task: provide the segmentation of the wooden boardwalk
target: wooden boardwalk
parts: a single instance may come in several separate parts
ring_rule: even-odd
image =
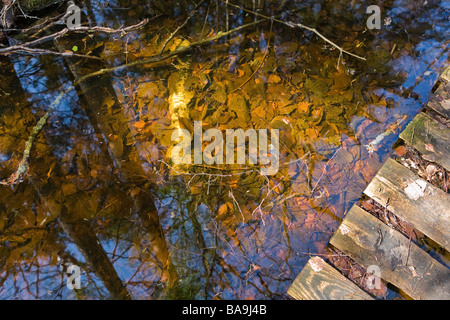
[[[364,268],[376,268],[379,272],[379,277],[401,290],[414,299],[431,299],[435,300],[450,299],[450,270],[436,260],[401,233],[361,208],[355,205],[346,214],[339,228],[330,240],[330,244],[344,253]],[[380,204],[414,228],[424,234],[446,250],[450,252],[450,195],[442,190],[433,186],[394,160],[388,159],[364,192],[368,196]],[[399,136],[404,142],[417,150],[425,160],[435,162],[450,171],[450,131],[449,127],[450,109],[450,66],[441,75],[441,83],[434,96],[427,105],[427,109],[444,118],[446,125],[438,124],[426,113],[420,113]],[[288,293],[292,298],[302,300],[338,300],[347,299],[370,300],[374,298],[356,285],[333,266],[319,257],[312,257],[289,288]]]

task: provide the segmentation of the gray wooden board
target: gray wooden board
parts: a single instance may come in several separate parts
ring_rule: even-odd
[[[415,228],[425,234],[447,250],[450,251],[450,234],[447,229],[450,225],[450,195],[430,184],[394,160],[388,158],[377,174],[364,191],[364,193],[384,206],[389,199],[387,208],[395,214],[407,222]]]
[[[450,118],[450,66],[446,66],[448,67],[441,73],[440,78],[440,84],[435,92],[433,96],[427,104],[427,108],[431,109],[438,113],[442,116],[448,119]]]
[[[395,214],[423,233],[450,252],[450,233],[448,229],[450,225],[450,195],[428,183],[394,160],[389,158],[382,167],[366,189],[364,193],[384,206],[389,199],[387,208]]]
[[[399,288],[414,299],[450,299],[450,271],[405,237],[397,231],[391,228],[364,210],[354,205],[346,215],[341,225],[330,241],[332,245],[344,252],[365,268],[376,266],[380,271],[380,277]]]
[[[320,257],[311,258],[292,284],[288,291],[288,295],[297,300],[372,300],[373,298],[327,263]]]
[[[433,110],[438,113],[442,116],[446,118],[450,118],[450,83],[446,82],[448,83],[442,83],[434,93],[434,95],[429,101],[427,104],[427,107]]]
[[[447,66],[445,70],[441,73],[440,78],[443,82],[447,83],[450,82],[450,66]]]
[[[430,117],[427,114],[421,113],[414,118],[414,119],[400,135],[400,138],[406,142],[406,143],[411,145],[422,154],[423,158],[429,161],[437,162],[448,170],[450,170],[450,128],[445,125],[439,125]]]

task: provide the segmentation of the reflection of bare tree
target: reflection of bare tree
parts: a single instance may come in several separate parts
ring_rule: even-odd
[[[114,90],[106,76],[103,76],[99,79],[89,79],[81,82],[79,94],[86,107],[86,112],[94,126],[104,138],[114,165],[118,170],[124,183],[136,184],[138,185],[147,180],[146,173],[140,164],[139,155],[138,151],[133,143],[128,121],[125,117],[120,105],[118,105]],[[170,255],[167,246],[160,224],[157,210],[151,195],[139,188],[135,188],[131,193],[135,208],[150,238],[151,250],[155,255],[157,262],[160,266],[163,273],[163,280],[169,280],[169,285],[175,281],[177,276],[173,268],[170,268]],[[70,60],[66,60],[69,69],[76,80],[80,78],[85,74]],[[109,102],[112,112],[104,108]],[[62,46],[57,44],[59,49],[63,50]]]
[[[81,219],[77,219],[75,213],[67,207],[61,209],[61,205],[55,205],[56,201],[61,199],[50,198],[49,196],[55,196],[54,192],[48,193],[50,186],[41,183],[37,183],[32,179],[32,185],[45,204],[52,217],[58,217],[61,224],[69,236],[79,248],[84,255],[87,262],[102,281],[110,293],[112,298],[119,299],[129,299],[130,295],[125,288],[107,255],[87,221]],[[8,74],[8,83],[14,86],[16,100],[24,96],[20,82],[15,74]],[[36,273],[37,280],[35,284],[37,289],[36,296],[39,297],[39,272],[40,262],[36,261],[39,256],[35,256],[30,264],[36,263],[37,268]],[[5,250],[2,250],[2,269],[9,254]],[[25,103],[19,112],[28,112]],[[37,233],[35,235],[36,239],[32,239],[36,242],[40,240]],[[18,263],[17,268],[22,268]],[[24,276],[24,281],[29,281]],[[45,230],[44,226],[42,228],[36,228]],[[21,231],[17,229],[16,233]],[[26,287],[29,288],[30,284]]]
[[[158,213],[152,197],[147,190],[150,184],[144,184],[147,180],[145,172],[139,163],[139,156],[135,147],[127,147],[127,141],[130,137],[127,120],[120,112],[116,112],[120,106],[113,106],[114,114],[104,113],[103,106],[115,100],[114,91],[111,85],[102,88],[96,85],[97,81],[83,83],[80,87],[80,94],[87,107],[87,112],[93,125],[105,139],[108,150],[115,167],[120,174],[120,179],[129,186],[136,187],[132,190],[128,190],[131,195],[142,226],[146,229],[150,244],[150,250],[163,273],[162,280],[170,285],[176,281],[177,277],[176,272],[171,268],[169,253],[159,221]],[[40,182],[32,184],[45,204],[52,217],[58,217],[61,225],[83,254],[86,260],[110,292],[113,298],[128,299],[130,295],[125,288],[95,233],[92,224],[79,217],[79,213],[70,207],[70,202],[66,203],[67,198],[63,200],[59,191],[62,185],[53,185],[53,188]],[[76,79],[80,77],[81,72],[74,64],[68,61],[69,68]],[[50,169],[54,172],[61,172],[59,165],[54,163]],[[50,156],[44,162],[56,163],[56,160],[50,160]],[[20,82],[16,76],[17,88],[21,88]],[[6,252],[1,261],[2,265],[7,256]],[[19,93],[13,92],[17,96],[23,96],[23,92]],[[118,229],[117,243],[121,241]],[[43,147],[46,153],[50,151],[47,147]],[[95,86],[97,91],[88,90]],[[29,181],[34,181],[32,174]],[[20,112],[26,112],[25,107]],[[54,191],[49,193],[50,188]],[[25,185],[28,189],[30,185]]]
[[[131,299],[130,293],[126,289],[118,275],[108,256],[99,242],[90,225],[87,221],[80,219],[73,220],[73,214],[68,210],[63,209],[60,216],[59,220],[64,230],[70,237],[78,247],[83,254],[87,262],[93,269],[110,293],[112,299],[116,299],[127,300]]]
[[[79,219],[73,209],[59,205],[54,205],[59,199],[55,199],[55,193],[50,190],[48,185],[42,184],[30,179],[34,188],[46,206],[52,217],[58,217],[60,223],[67,234],[78,247],[83,254],[87,262],[102,281],[110,293],[113,299],[130,299],[130,295],[124,286],[105,251],[100,244],[98,239],[88,222],[83,219]],[[16,75],[14,78],[10,74],[9,84],[14,80],[16,91],[16,97],[23,96],[23,91],[18,88],[22,87]],[[56,161],[55,170],[59,172],[59,166]],[[36,274],[39,275],[39,267]],[[36,284],[39,288],[38,280]],[[23,107],[21,112],[25,111]]]

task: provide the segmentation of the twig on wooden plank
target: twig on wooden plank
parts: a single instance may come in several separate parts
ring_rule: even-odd
[[[386,202],[384,206],[384,216],[386,224],[390,226],[391,227],[393,227],[391,223],[390,224],[390,220],[387,213],[387,208],[389,204],[390,198],[387,198]]]
[[[409,258],[411,249],[411,245],[412,235],[410,230],[409,236],[409,240],[408,251],[406,260],[405,265],[406,267],[408,264]]]

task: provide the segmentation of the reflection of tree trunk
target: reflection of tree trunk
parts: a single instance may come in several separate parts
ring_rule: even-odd
[[[155,255],[158,264],[163,271],[163,280],[167,280],[170,287],[177,279],[176,271],[172,268],[170,256],[164,236],[161,228],[157,210],[153,200],[145,192],[139,192],[134,198],[135,206],[144,228],[147,230],[150,238],[151,250]],[[158,250],[164,250],[161,252]]]
[[[78,218],[75,212],[69,208],[51,205],[60,199],[53,199],[54,192],[53,188],[43,188],[36,182],[30,179],[37,192],[49,211],[51,211],[51,215],[59,218],[59,221],[63,229],[72,240],[86,259],[86,261],[91,267],[94,272],[100,279],[110,294],[112,299],[130,300],[131,296],[123,284],[109,258],[97,238],[88,221]],[[48,196],[45,191],[49,192]]]
[[[131,299],[130,295],[123,284],[102,246],[100,245],[94,232],[92,231],[88,222],[82,219],[75,221],[72,217],[77,216],[69,208],[63,209],[58,205],[54,205],[59,199],[54,199],[55,189],[46,183],[43,185],[34,181],[30,176],[30,181],[42,200],[45,204],[52,217],[58,217],[63,228],[78,247],[83,254],[86,260],[107,289],[113,299]],[[17,100],[24,96],[20,81],[13,71],[9,69],[10,63],[8,69],[4,68],[7,73],[8,80],[7,83],[15,89],[13,97]],[[31,114],[31,111],[26,110],[26,105],[22,105],[20,109],[15,106],[14,110],[20,110],[22,114],[27,113]],[[60,171],[56,167],[54,171]],[[6,98],[1,101],[8,101]],[[0,265],[2,260],[0,258]]]
[[[87,263],[92,266],[93,270],[100,279],[110,293],[112,299],[128,300],[132,299],[129,293],[123,284],[109,258],[103,248],[99,243],[97,238],[87,221],[80,219],[74,220],[70,218],[74,215],[68,210],[63,209],[60,216],[59,220],[64,230],[74,242],[82,253],[85,258]]]
[[[140,163],[138,151],[133,142],[127,143],[127,139],[132,139],[132,135],[129,127],[128,121],[123,114],[122,106],[118,105],[114,90],[106,76],[100,78],[84,80],[80,85],[79,95],[87,108],[86,112],[94,126],[103,136],[110,152],[111,157],[117,169],[120,169],[120,174],[124,182],[133,184],[138,181],[146,181],[146,174]],[[169,271],[170,263],[170,255],[161,227],[157,210],[152,197],[147,193],[137,189],[131,191],[135,207],[151,239],[151,249],[163,271],[163,280],[168,280],[170,285],[177,277],[175,272]],[[69,58],[66,62],[75,79],[75,80],[85,75]],[[65,51],[61,46],[57,44],[58,50]]]
[[[22,90],[21,84],[17,76],[9,57],[0,56],[0,116],[2,119],[0,123],[0,154],[12,154],[18,150],[18,145],[22,146],[24,141],[27,139],[28,132],[21,132],[21,127],[12,122],[8,122],[7,119],[19,119],[28,120],[25,115],[27,110],[23,110],[20,106],[27,103]],[[0,217],[9,221],[10,217],[17,214],[17,213],[10,209],[11,198],[16,191],[0,185]],[[0,274],[4,271],[4,267],[10,255],[11,248],[2,241],[0,244]],[[7,174],[2,172],[0,180],[9,175],[11,172]],[[0,280],[0,287],[7,278],[3,276]],[[9,168],[2,163],[1,168]],[[3,226],[0,235],[5,231]]]

